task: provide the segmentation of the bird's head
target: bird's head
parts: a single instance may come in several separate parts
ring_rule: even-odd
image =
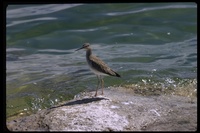
[[[90,44],[88,43],[84,43],[82,47],[74,51],[82,50],[80,49],[85,49],[85,50],[89,49]]]

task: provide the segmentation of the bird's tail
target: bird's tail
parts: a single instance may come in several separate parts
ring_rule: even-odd
[[[115,72],[115,73],[117,77],[121,77],[119,74]]]

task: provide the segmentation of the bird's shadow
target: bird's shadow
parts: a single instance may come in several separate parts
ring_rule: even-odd
[[[92,98],[86,98],[79,100],[77,100],[69,102],[56,106],[51,107],[48,109],[50,109],[58,108],[64,106],[68,106],[80,104],[86,104],[91,102],[103,100],[103,99],[108,100],[108,99],[100,97],[96,97]]]

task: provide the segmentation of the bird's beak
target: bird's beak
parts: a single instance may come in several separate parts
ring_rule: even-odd
[[[82,47],[75,50],[76,51],[77,51],[84,48],[85,47]]]

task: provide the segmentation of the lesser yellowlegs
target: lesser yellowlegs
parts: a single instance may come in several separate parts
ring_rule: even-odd
[[[106,75],[107,75],[119,77],[121,76],[109,67],[99,58],[92,54],[92,51],[89,43],[84,43],[82,47],[76,50],[77,51],[81,49],[85,49],[86,51],[86,59],[88,64],[90,68],[95,74],[97,77],[98,81],[98,85],[96,91],[95,96],[97,96],[97,92],[100,84],[101,82],[102,92],[102,96],[103,94],[103,90],[104,84],[103,77],[101,76]]]

